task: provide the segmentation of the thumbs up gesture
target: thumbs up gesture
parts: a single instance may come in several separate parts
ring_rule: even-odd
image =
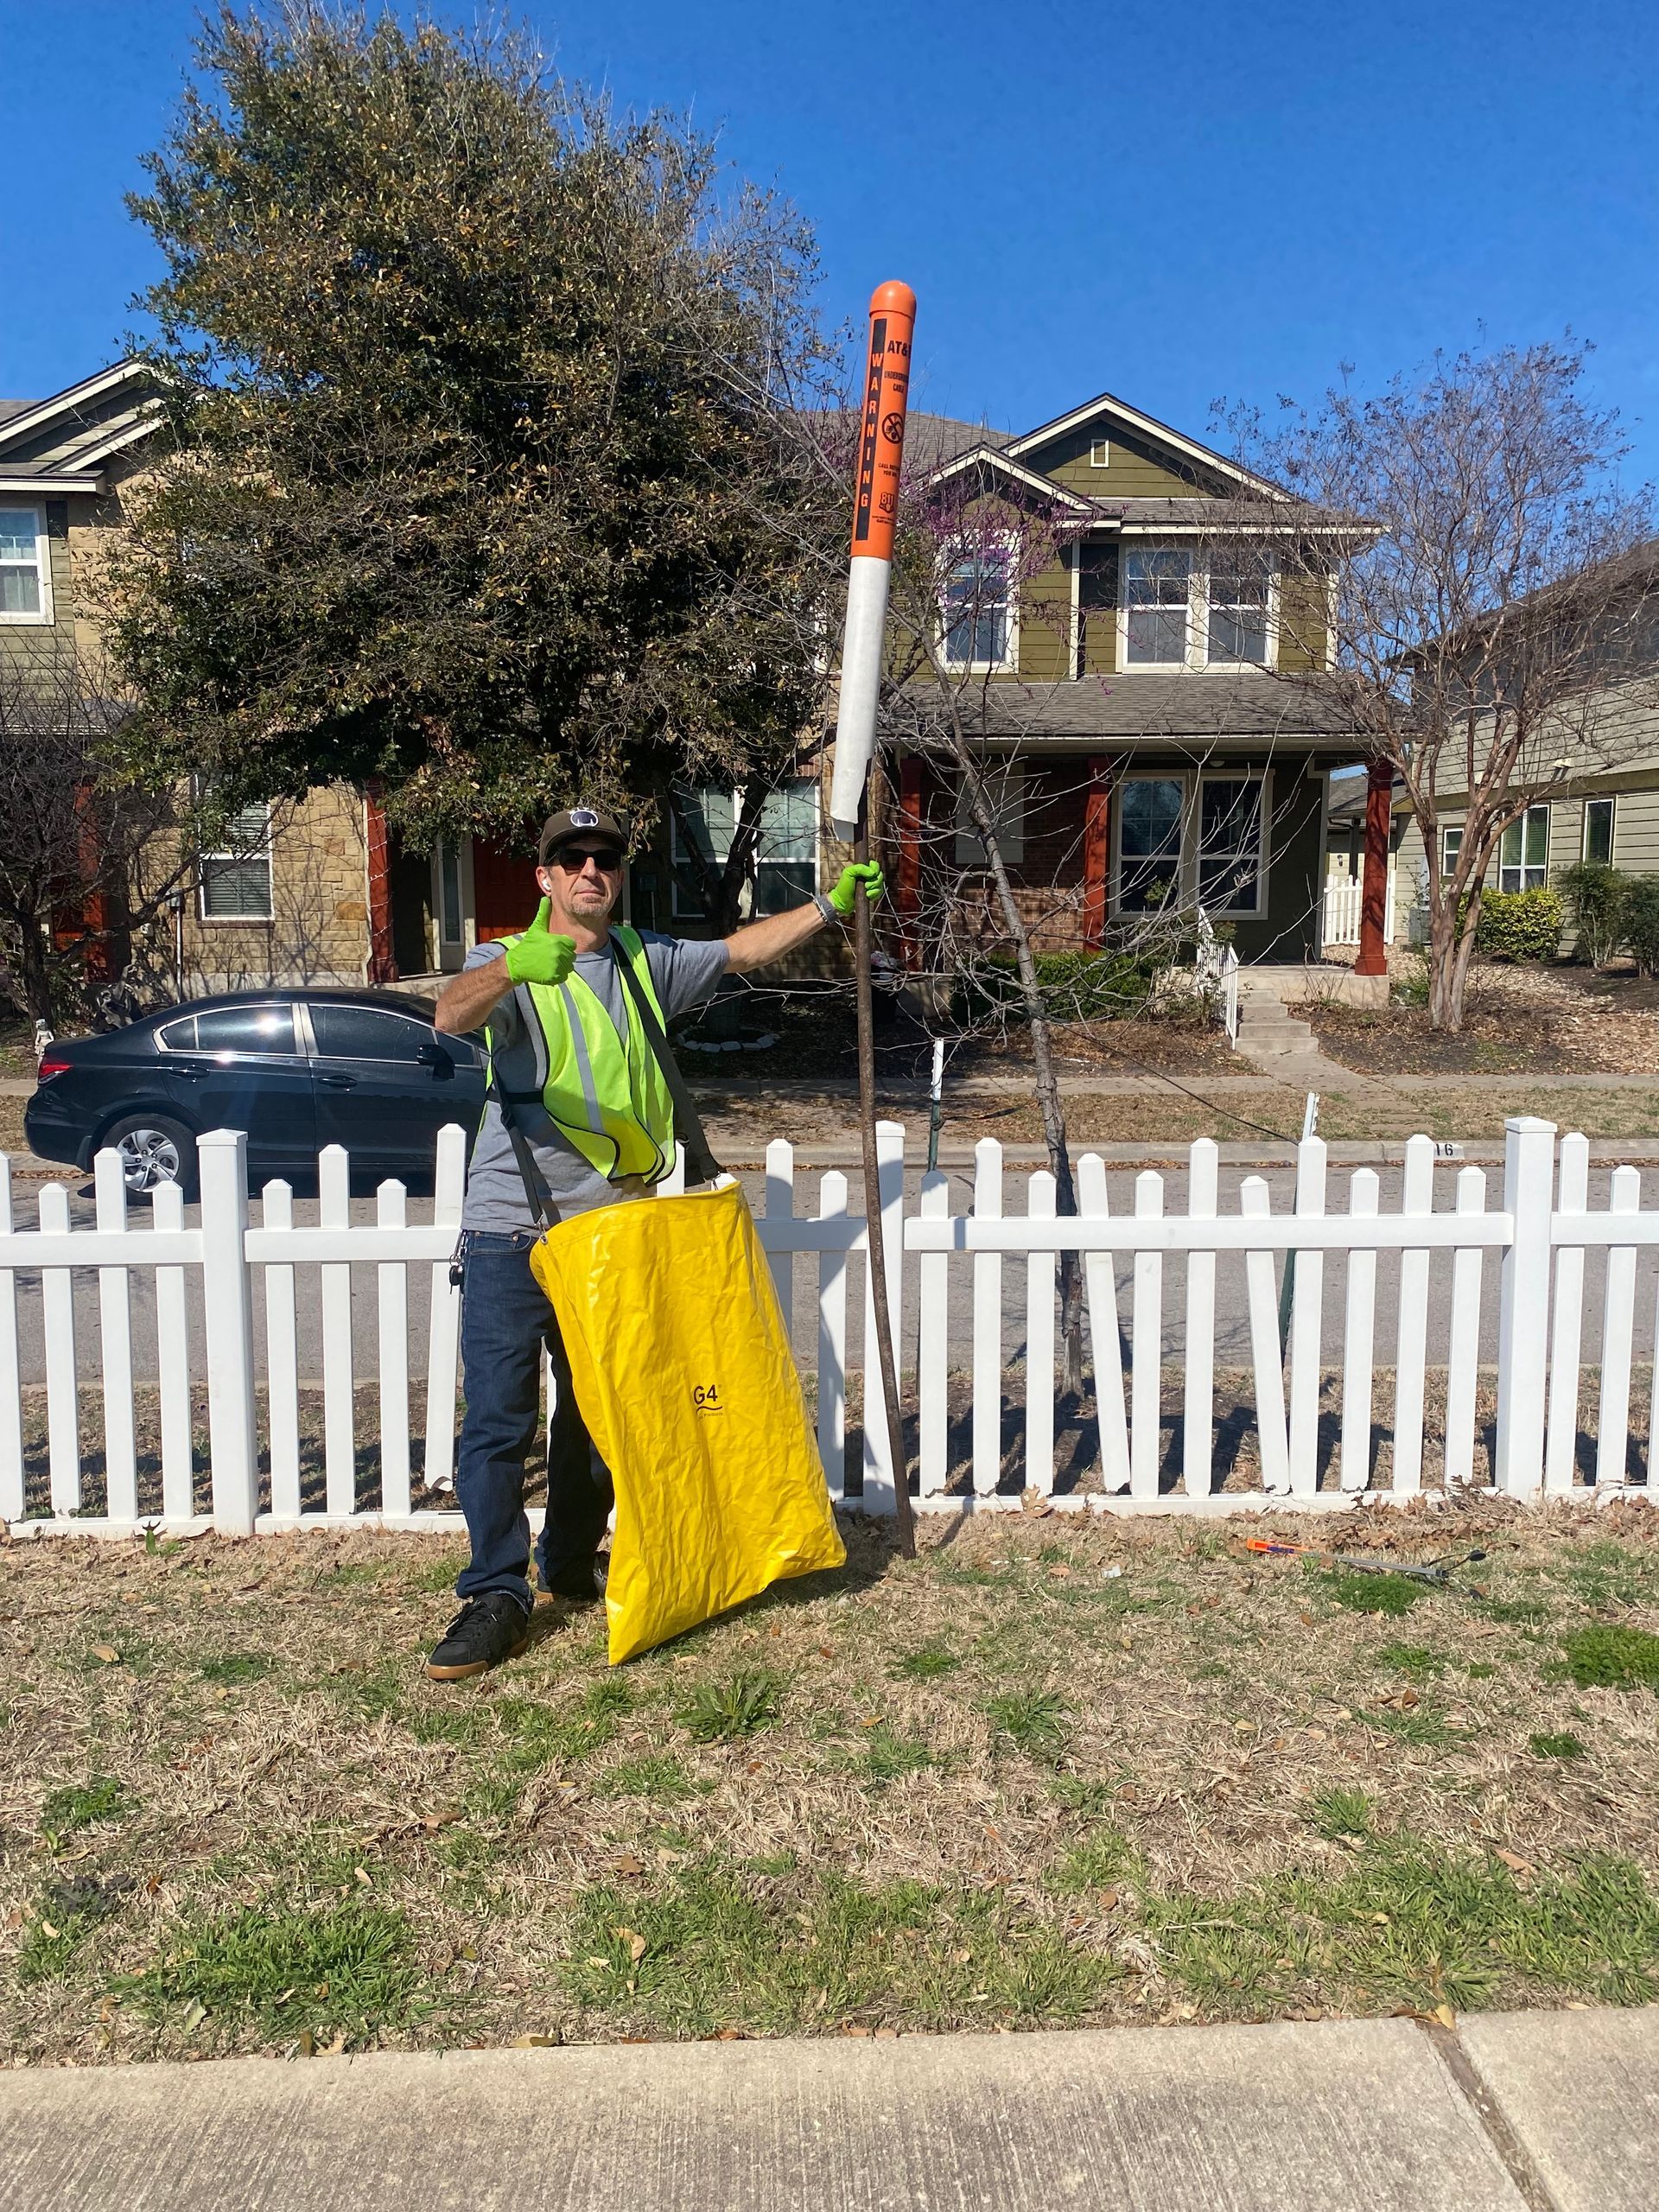
[[[576,953],[573,938],[549,931],[550,900],[543,897],[534,921],[505,953],[505,965],[513,984],[532,983],[556,986],[565,981],[570,974]]]

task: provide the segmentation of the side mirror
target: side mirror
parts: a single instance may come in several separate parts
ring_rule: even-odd
[[[417,1055],[419,1062],[441,1074],[453,1074],[454,1064],[450,1056],[435,1037],[423,1039]]]

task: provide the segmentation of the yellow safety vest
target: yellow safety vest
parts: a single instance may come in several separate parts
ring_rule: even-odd
[[[675,1158],[673,1107],[666,1083],[645,1035],[634,997],[619,975],[627,1026],[626,1043],[604,1003],[574,969],[565,982],[554,986],[534,983],[517,987],[521,997],[527,994],[545,1046],[546,1076],[539,1093],[506,1093],[495,1083],[491,1031],[484,1029],[491,1089],[509,1104],[538,1100],[560,1132],[599,1173],[613,1181],[637,1177],[652,1185],[669,1175]],[[659,1024],[666,1027],[643,941],[632,928],[618,925],[610,931],[613,958],[626,958]],[[508,949],[518,940],[516,935],[501,941]]]

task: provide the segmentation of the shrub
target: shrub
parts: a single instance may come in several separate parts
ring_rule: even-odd
[[[1540,887],[1518,893],[1484,892],[1477,931],[1477,949],[1490,957],[1519,962],[1548,960],[1556,956],[1565,914],[1560,896],[1554,890]]]
[[[1609,864],[1585,861],[1566,869],[1559,879],[1559,888],[1571,906],[1580,954],[1595,968],[1603,968],[1618,950],[1624,939],[1626,880]]]
[[[1659,971],[1659,876],[1649,874],[1628,879],[1624,887],[1623,904],[1624,938],[1642,976],[1650,976]]]
[[[1039,984],[1049,1018],[1059,1021],[1108,1020],[1132,1016],[1144,1007],[1152,990],[1152,964],[1112,951],[1036,953],[1034,960]],[[992,1013],[1016,1020],[1024,1018],[1024,1005],[1015,959],[1012,954],[998,953],[976,966],[958,982],[956,1012],[958,1019],[967,1024]]]

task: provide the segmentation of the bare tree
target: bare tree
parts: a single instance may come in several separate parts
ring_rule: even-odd
[[[1659,573],[1651,494],[1621,489],[1617,467],[1624,453],[1615,414],[1590,406],[1581,389],[1587,348],[1541,344],[1440,356],[1367,399],[1343,384],[1311,410],[1290,406],[1271,429],[1250,409],[1224,416],[1264,486],[1230,504],[1225,529],[1239,556],[1260,561],[1280,630],[1279,678],[1310,696],[1330,728],[1353,730],[1357,753],[1391,767],[1422,836],[1427,877],[1430,1019],[1437,1028],[1459,1029],[1487,873],[1505,830],[1537,801],[1630,753],[1632,712],[1652,700]],[[1449,801],[1463,832],[1449,868],[1440,833]]]

